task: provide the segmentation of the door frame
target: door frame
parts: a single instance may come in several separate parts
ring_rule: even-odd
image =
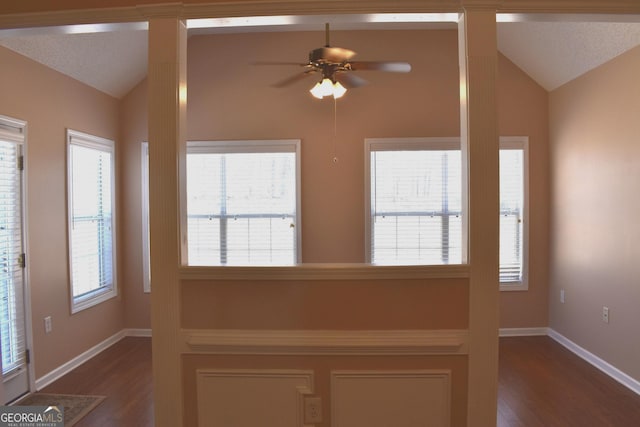
[[[30,265],[28,230],[28,205],[27,201],[28,191],[28,165],[27,156],[28,126],[27,121],[0,115],[0,120],[11,124],[22,129],[23,139],[21,143],[21,155],[23,159],[22,166],[21,188],[22,230],[22,248],[26,258],[23,270],[23,306],[25,342],[25,349],[29,351],[29,363],[25,364],[28,378],[28,386],[27,393],[36,391],[34,362],[32,318],[29,265]],[[0,394],[2,401],[6,399],[4,387],[4,381],[0,381],[0,387],[2,387]],[[9,402],[1,402],[1,404],[5,404]]]

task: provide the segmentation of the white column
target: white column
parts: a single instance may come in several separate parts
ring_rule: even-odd
[[[468,166],[466,183],[468,191],[468,259],[470,270],[469,356],[468,389],[468,426],[495,426],[497,415],[499,300],[499,141],[497,128],[496,85],[497,51],[495,9],[472,5],[466,5],[459,26],[459,50],[461,73],[461,129],[463,158]]]
[[[155,426],[177,427],[182,426],[183,414],[183,394],[180,358],[180,310],[179,269],[181,261],[180,214],[181,184],[185,166],[186,92],[186,28],[184,22],[174,17],[166,18],[152,18],[149,22],[149,62],[148,66],[149,174],[150,251],[152,288],[151,301]]]

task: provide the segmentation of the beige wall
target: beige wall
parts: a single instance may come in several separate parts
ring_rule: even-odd
[[[638,303],[640,299],[640,249],[638,245],[640,238],[638,184],[640,180],[640,146],[638,139],[640,132],[640,86],[637,79],[640,66],[640,46],[628,52],[552,92],[550,96],[551,164],[552,181],[550,326],[563,335],[636,379],[640,381],[640,348],[637,344],[637,326],[640,322]],[[605,325],[601,319],[603,305],[610,308],[610,323]],[[561,305],[559,298],[561,288],[565,290],[565,303]]]
[[[468,279],[389,279],[339,280],[229,281],[221,280],[212,282],[200,281],[184,281],[182,285],[182,327],[189,329],[203,329],[294,330],[299,329],[322,330],[362,330],[467,329],[469,322]]]
[[[121,330],[124,325],[124,309],[121,289],[117,298],[75,314],[70,314],[67,244],[66,165],[66,127],[114,140],[118,140],[118,104],[115,99],[4,48],[0,48],[0,114],[28,121],[26,161],[28,228],[28,261],[34,343],[33,350],[36,378],[40,377]],[[52,316],[53,332],[45,336],[43,321],[44,316]],[[118,226],[122,221],[118,217]]]
[[[142,210],[141,199],[142,195],[141,154],[141,142],[147,141],[147,111],[146,78],[142,83],[136,86],[120,103],[119,113],[121,142],[123,142],[118,159],[121,165],[122,216],[126,219],[120,228],[120,237],[126,252],[122,265],[123,288],[125,308],[125,323],[128,328],[139,328],[146,329],[150,328],[150,295],[143,292],[142,231]]]
[[[408,74],[361,72],[371,84],[351,91],[337,103],[337,133],[334,139],[333,101],[313,99],[306,91],[316,82],[313,76],[282,90],[270,85],[300,71],[296,66],[250,66],[251,61],[304,61],[309,50],[323,44],[323,33],[314,32],[192,36],[189,41],[188,139],[225,139],[302,138],[302,250],[304,262],[364,262],[364,137],[459,136],[459,121],[457,36],[455,31],[368,31],[332,32],[332,44],[346,46],[358,52],[357,60],[408,60],[414,69]],[[547,327],[548,225],[548,123],[547,92],[504,57],[499,58],[499,87],[500,133],[505,136],[529,136],[530,156],[531,227],[529,291],[501,293],[501,327]],[[121,112],[126,169],[123,176],[126,182],[127,232],[123,237],[129,252],[125,264],[127,323],[128,327],[149,327],[149,296],[142,292],[140,209],[140,142],[146,139],[146,86],[144,81],[122,101]],[[335,147],[339,163],[332,162]]]
[[[500,292],[500,328],[544,327],[548,325],[548,282],[549,214],[549,181],[548,164],[549,160],[548,93],[532,79],[505,57],[500,55],[498,66],[498,88],[499,128],[500,136],[529,136],[529,291]]]

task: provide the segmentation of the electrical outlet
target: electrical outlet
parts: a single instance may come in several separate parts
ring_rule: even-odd
[[[44,321],[45,333],[48,334],[52,332],[52,321],[51,316],[48,316],[44,318]]]
[[[605,306],[603,306],[602,311],[602,321],[606,323],[609,323],[609,308]]]
[[[562,289],[560,291],[560,303],[564,304],[565,302],[565,291],[566,290]]]
[[[313,424],[322,422],[322,406],[320,397],[308,397],[304,399],[305,411],[305,424]]]

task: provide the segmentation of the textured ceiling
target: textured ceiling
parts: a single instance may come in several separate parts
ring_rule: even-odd
[[[550,91],[636,46],[640,45],[640,23],[566,22],[500,22],[498,26],[498,49],[543,87]],[[78,34],[44,33],[40,31],[33,33],[0,32],[0,44],[87,84],[116,98],[121,98],[146,76],[147,58],[147,31],[138,29]]]
[[[82,34],[44,34],[4,37],[0,33],[0,44],[8,48],[110,95],[120,99],[147,75],[147,31],[119,31]]]
[[[516,23],[498,23],[498,47],[500,51],[547,90],[551,91],[636,46],[640,45],[640,23],[568,22],[520,22]]]

